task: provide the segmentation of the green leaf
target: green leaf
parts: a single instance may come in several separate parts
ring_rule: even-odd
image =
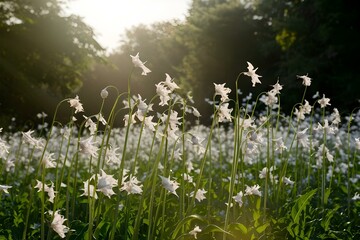
[[[302,212],[310,202],[311,198],[313,197],[317,190],[318,189],[313,189],[315,190],[310,191],[305,194],[300,196],[295,202],[294,206],[292,207],[291,214],[292,219],[294,223],[299,224],[300,218]]]
[[[256,228],[256,231],[259,233],[261,233],[265,231],[266,229],[270,224],[271,223],[266,222],[268,223],[266,223],[263,225]]]
[[[326,215],[325,218],[323,218],[321,222],[321,226],[323,227],[325,231],[328,231],[329,229],[330,222],[332,218],[336,212],[340,207],[338,204],[334,209],[329,210]]]
[[[231,228],[240,230],[245,234],[249,233],[248,232],[248,230],[245,225],[244,225],[240,223],[235,223],[237,224],[231,224],[230,227]]]

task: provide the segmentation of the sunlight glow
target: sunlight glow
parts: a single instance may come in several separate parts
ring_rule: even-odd
[[[149,24],[160,21],[175,19],[184,20],[191,1],[187,0],[133,0],[129,1],[121,0],[70,0],[67,6],[67,12],[83,17],[85,22],[94,28],[99,42],[104,47],[111,50],[117,47],[125,30],[130,28],[139,24]]]

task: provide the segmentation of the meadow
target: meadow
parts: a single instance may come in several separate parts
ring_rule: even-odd
[[[209,102],[213,107],[212,123],[208,127],[186,119],[202,117],[190,95],[181,95],[176,81],[165,73],[164,80],[154,86],[154,97],[148,101],[130,90],[131,74],[128,80],[128,89],[123,92],[110,85],[99,91],[99,101],[103,101],[98,113],[87,113],[81,102],[81,96],[65,99],[58,104],[53,119],[49,120],[44,112],[37,115],[44,123],[34,128],[16,132],[7,131],[7,126],[1,126],[0,143],[0,239],[206,239],[356,239],[360,237],[359,153],[360,149],[360,112],[358,107],[350,115],[340,116],[339,110],[331,104],[331,99],[321,93],[306,99],[306,91],[311,85],[312,78],[307,75],[294,76],[303,86],[303,96],[288,116],[281,112],[281,101],[286,101],[286,96],[281,96],[282,85],[277,81],[268,91],[256,96],[241,94],[238,87],[239,79],[251,81],[254,87],[262,83],[255,67],[248,62],[246,71],[240,73],[236,80],[236,89],[231,89],[222,84],[214,83],[214,98]],[[132,74],[148,75],[151,71],[137,55],[131,57],[134,67]],[[72,114],[67,124],[61,123],[56,119],[59,106],[66,106]],[[103,115],[103,107],[110,104],[112,108],[108,116]],[[125,127],[117,128],[112,126],[119,121],[123,121]],[[114,102],[107,101],[110,94],[117,96]],[[231,91],[237,92],[235,99],[228,98]]]

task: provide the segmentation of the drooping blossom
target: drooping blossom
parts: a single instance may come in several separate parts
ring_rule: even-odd
[[[41,141],[40,139],[37,139],[31,136],[31,135],[34,131],[35,130],[30,130],[26,132],[22,132],[22,137],[24,138],[22,138],[25,143],[27,143],[36,148],[41,149],[44,145]]]
[[[356,192],[353,198],[351,199],[355,201],[360,199],[360,196],[358,192]]]
[[[231,116],[232,108],[228,108],[229,104],[230,103],[223,103],[218,106],[218,122],[227,122],[232,120]]]
[[[170,76],[170,75],[166,73],[165,76],[166,74],[166,79],[164,83],[170,90],[170,91],[174,91],[175,89],[179,89],[179,87],[173,80]]]
[[[113,196],[115,193],[112,188],[116,186],[117,186],[118,182],[116,179],[114,179],[112,175],[107,175],[101,168],[100,171],[100,175],[98,175],[97,190],[98,191],[102,192],[104,195],[110,198],[112,194]]]
[[[201,232],[202,231],[199,227],[199,226],[196,225],[193,230],[192,230],[188,233],[193,236],[194,236],[195,239],[197,239],[197,234]]]
[[[75,113],[82,112],[84,111],[82,104],[81,102],[80,104],[80,100],[78,96],[77,94],[76,97],[67,101],[70,103],[70,107],[74,108],[75,109]]]
[[[129,194],[141,194],[143,190],[142,191],[142,186],[138,180],[135,176],[131,176],[128,181],[124,181],[123,184],[123,185],[120,189],[121,191],[125,191]]]
[[[6,185],[0,185],[0,191],[2,191],[8,194],[9,194],[8,189],[12,188],[12,186]]]
[[[318,104],[319,103],[321,108],[323,108],[327,106],[328,105],[332,105],[330,104],[330,100],[329,98],[325,98],[325,94],[324,93],[322,98],[318,100]]]
[[[54,217],[51,223],[51,227],[61,238],[65,238],[66,237],[65,234],[66,233],[71,229],[64,225],[64,222],[68,219],[65,219],[63,215],[59,214],[59,210],[58,210],[54,213]],[[48,212],[52,215],[53,213],[54,212],[50,211]]]
[[[105,88],[101,90],[100,95],[102,99],[106,99],[107,98],[109,93],[108,92],[106,88]]]
[[[305,86],[310,86],[311,84],[311,78],[307,76],[309,75],[300,75],[302,76],[297,75],[297,79],[298,78],[302,79],[303,82],[301,83]]]
[[[247,70],[248,68],[248,72],[244,72],[244,74],[250,77],[251,77],[252,87],[255,87],[256,83],[262,84],[260,83],[262,82],[258,79],[262,76],[256,74],[256,70],[259,68],[254,69],[253,65],[249,62],[247,62],[248,65]]]
[[[49,186],[45,184],[44,185],[41,181],[35,180],[37,181],[37,185],[33,188],[37,188],[38,190],[38,192],[40,192],[44,190],[44,192],[47,192],[48,194],[49,199],[48,199],[52,204],[54,201],[56,191],[54,191],[54,184],[51,180],[51,185]]]
[[[294,181],[290,180],[291,179],[284,176],[282,179],[284,184],[287,185],[291,185],[291,187],[294,183]]]
[[[80,190],[83,190],[84,192],[79,196],[87,196],[94,197],[96,199],[98,198],[97,194],[95,190],[95,186],[89,183],[89,180],[85,180],[87,181],[83,182],[84,184],[84,188]]]
[[[90,137],[79,142],[80,148],[80,152],[86,155],[91,155],[93,157],[97,157],[98,155],[97,151],[99,147],[95,146],[96,142],[93,142],[93,136],[90,136]]]
[[[236,193],[238,194],[232,197],[234,200],[234,201],[238,203],[241,208],[243,204],[243,200],[242,199],[244,195],[242,191],[238,192],[240,193]]]
[[[176,189],[179,188],[179,183],[178,183],[174,180],[170,180],[170,177],[166,178],[162,176],[158,176],[161,178],[162,182],[162,186],[171,193],[178,197],[179,197],[176,192]]]
[[[221,102],[225,102],[229,100],[228,94],[231,92],[231,89],[225,87],[225,83],[221,84],[215,84],[214,82],[215,90],[215,95],[220,95],[221,97]]]
[[[160,102],[159,105],[161,106],[168,105],[168,101],[170,100],[170,95],[168,95],[172,92],[160,82],[161,83],[155,84],[156,88],[156,92],[160,98]]]
[[[145,66],[145,63],[147,62],[142,62],[139,58],[139,53],[138,53],[134,56],[130,55],[130,56],[135,67],[138,67],[142,69],[142,75],[146,75],[151,72],[151,70]]]
[[[195,196],[196,200],[200,202],[205,199],[206,199],[205,193],[207,193],[207,191],[203,189],[198,189]],[[194,192],[191,192],[190,195],[190,197],[193,197],[194,196]]]
[[[262,194],[261,193],[259,190],[260,187],[257,183],[256,185],[249,187],[251,186],[246,186],[245,192],[244,196],[251,195],[256,195],[261,197]]]
[[[300,145],[304,147],[308,147],[309,142],[308,138],[308,134],[307,136],[306,132],[308,129],[309,128],[305,128],[304,130],[298,132],[296,136],[297,140]]]

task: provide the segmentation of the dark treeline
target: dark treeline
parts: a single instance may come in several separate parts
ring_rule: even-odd
[[[255,96],[261,92],[269,90],[277,80],[284,86],[281,96],[282,111],[289,112],[294,104],[301,100],[303,89],[301,82],[296,76],[308,74],[313,80],[305,98],[314,101],[311,97],[317,90],[331,99],[331,104],[345,114],[359,106],[359,97],[360,82],[356,58],[359,53],[360,33],[358,12],[352,1],[342,0],[327,1],[291,0],[245,1],[193,0],[185,22],[161,22],[149,26],[141,25],[128,30],[117,51],[105,57],[101,48],[96,42],[92,30],[76,16],[63,17],[61,13],[61,6],[56,0],[48,1],[25,1],[30,7],[26,8],[14,1],[0,1],[0,56],[1,118],[3,122],[15,115],[20,120],[32,118],[40,111],[45,111],[51,116],[57,102],[65,97],[79,95],[84,105],[86,115],[96,114],[101,104],[100,90],[109,85],[114,85],[122,92],[127,92],[127,80],[132,71],[131,89],[134,94],[139,94],[149,100],[155,95],[155,84],[164,80],[167,72],[181,87],[181,94],[186,94],[191,90],[196,106],[202,114],[204,123],[209,118],[212,108],[204,99],[211,98],[214,92],[214,83],[224,83],[233,89],[232,93],[234,98],[235,81],[239,73],[246,71],[246,60],[259,68],[257,72],[261,77],[262,84],[252,89],[249,77],[241,76],[239,80],[239,86],[244,95],[252,92]],[[133,69],[129,55],[140,52],[140,57],[152,71],[148,76],[141,76],[139,69]],[[69,116],[64,113],[64,118]]]

